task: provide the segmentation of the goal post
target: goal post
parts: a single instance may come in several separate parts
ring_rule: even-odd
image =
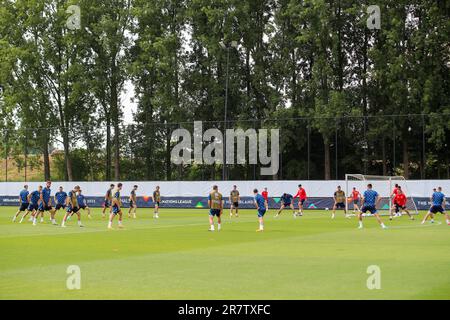
[[[381,215],[385,215],[389,213],[393,205],[391,195],[395,185],[398,184],[401,188],[407,198],[406,207],[411,214],[419,214],[414,200],[407,187],[406,179],[402,176],[382,176],[358,174],[345,174],[345,191],[347,199],[346,204],[347,212],[355,207],[352,200],[352,191],[354,186],[362,195],[367,188],[367,184],[371,183],[373,185],[373,189],[380,195],[381,200],[377,209]]]

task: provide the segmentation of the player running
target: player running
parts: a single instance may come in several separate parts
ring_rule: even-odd
[[[363,204],[362,209],[361,207],[361,212],[358,213],[359,227],[357,228],[362,229],[363,227],[362,218],[364,214],[368,211],[375,216],[378,222],[383,229],[387,228],[382,221],[378,212],[376,208],[379,203],[381,199],[379,196],[378,192],[372,189],[372,184],[368,184],[367,189],[364,193],[362,197],[361,201]]]
[[[73,188],[73,190],[69,191],[66,200],[66,214],[65,214],[62,222],[61,227],[65,228],[68,217],[72,216],[73,214],[77,214],[78,218],[78,219],[77,223],[79,227],[83,227],[82,223],[81,222],[81,215],[79,211],[80,210],[77,198],[77,194],[80,189],[78,185]]]
[[[64,191],[62,186],[60,186],[59,189],[59,191],[55,193],[54,199],[55,203],[55,210],[58,211],[61,209],[63,209],[63,211],[66,207],[66,203],[67,193]]]
[[[110,210],[110,215],[112,210],[111,206],[112,196],[112,190],[114,189],[115,185],[113,184],[111,184],[109,189],[107,191],[105,195],[103,207],[102,212],[102,218],[105,218],[105,212],[108,207]]]
[[[291,208],[293,212],[293,216],[296,217],[295,211],[293,203],[293,197],[292,195],[284,192],[280,199],[281,203],[281,206],[277,213],[275,217],[276,218],[280,215],[281,211],[286,208],[289,207]]]
[[[218,186],[214,184],[213,188],[208,197],[208,205],[210,209],[209,216],[210,229],[207,231],[214,231],[214,216],[217,216],[218,225],[217,226],[217,230],[220,231],[221,229],[221,217],[223,210],[223,199],[222,194],[218,192]]]
[[[40,197],[41,197],[41,201],[39,205],[38,210],[41,214],[41,222],[43,222],[44,212],[46,211],[50,212],[50,216],[51,222],[53,225],[57,225],[55,218],[56,211],[53,207],[52,209],[51,190],[51,181],[47,181],[46,183],[46,187],[42,189]]]
[[[262,232],[264,229],[264,223],[263,218],[266,212],[266,202],[265,198],[261,195],[259,194],[257,189],[253,189],[254,197],[254,202],[258,213],[259,225],[259,229],[255,230],[258,232]]]
[[[133,214],[133,218],[136,219],[137,200],[136,196],[136,192],[139,186],[135,185],[134,184],[133,188],[130,193],[129,202],[129,208],[128,215],[129,219],[131,217],[131,213]]]
[[[86,210],[87,210],[88,218],[91,219],[92,219],[90,212],[90,209],[88,205],[84,195],[83,196],[82,191],[80,188],[77,193],[77,200],[80,211],[81,209]]]
[[[395,211],[395,216],[400,216],[403,211],[407,213],[411,220],[414,220],[414,218],[406,208],[407,198],[400,187],[398,187],[398,189],[393,201],[395,202],[394,208],[391,209],[390,215],[389,219],[392,220]]]
[[[391,193],[390,197],[392,204],[391,211],[394,210],[395,210],[396,203],[395,198],[398,193],[398,191],[400,188],[399,184],[395,184],[394,188]]]
[[[153,217],[155,218],[159,218],[158,212],[159,214],[159,208],[161,199],[160,188],[159,186],[156,186],[156,188],[154,192],[153,193],[152,201],[155,203],[154,208],[154,212]]]
[[[264,199],[265,199],[265,203],[266,213],[268,212],[268,200],[269,202],[268,195],[268,191],[267,187],[265,187],[263,192],[261,194]]]
[[[31,212],[32,221],[34,226],[36,225],[38,216],[39,214],[38,208],[41,200],[40,199],[40,195],[42,191],[43,186],[39,186],[37,190],[33,191],[29,196],[29,200],[30,204],[27,210],[27,212]]]
[[[346,200],[345,192],[341,189],[341,186],[338,186],[336,191],[334,193],[334,202],[332,215],[332,219],[336,218],[335,217],[335,213],[336,209],[340,208],[344,210],[345,217],[349,217],[347,215],[345,202]]]
[[[353,203],[353,213],[355,214],[357,210],[359,212],[360,210],[359,205],[360,199],[361,201],[361,196],[360,192],[355,188],[357,187],[353,187],[352,191],[352,195],[351,199]]]
[[[294,199],[298,197],[299,197],[298,206],[298,214],[295,215],[302,216],[303,214],[303,205],[307,198],[305,189],[303,188],[301,184],[299,184],[297,193],[294,197]]]
[[[112,224],[113,220],[116,215],[119,215],[118,222],[118,226],[119,228],[123,228],[122,221],[122,212],[121,208],[122,204],[120,197],[120,192],[122,188],[122,183],[118,183],[116,188],[112,191],[112,212],[111,212],[108,225],[108,229],[112,229]]]
[[[445,214],[446,221],[447,225],[450,225],[450,219],[448,214],[445,210],[445,206],[446,202],[445,196],[442,192],[442,188],[438,186],[437,191],[436,191],[432,193],[431,199],[432,205],[428,212],[423,219],[422,224],[424,224],[428,218],[429,217],[431,217],[431,223],[434,223],[434,214],[440,212],[441,214]]]
[[[14,223],[21,212],[25,212],[25,213],[24,217],[23,215],[19,223],[22,223],[23,219],[27,216],[28,212],[27,209],[29,205],[29,201],[28,196],[29,196],[28,185],[24,185],[24,189],[20,191],[19,196],[19,205],[20,203],[18,210],[14,216],[12,220]]]
[[[233,189],[230,193],[229,200],[231,204],[230,205],[230,217],[234,216],[233,215],[233,208],[235,211],[235,217],[238,217],[238,210],[240,198],[240,195],[236,185],[235,186],[234,184]]]

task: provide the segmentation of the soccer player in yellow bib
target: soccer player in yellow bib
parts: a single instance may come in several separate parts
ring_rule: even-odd
[[[161,198],[160,191],[160,187],[158,186],[156,186],[156,190],[153,193],[152,201],[155,203],[154,206],[154,213],[153,217],[155,218],[159,218],[159,209]]]
[[[218,192],[218,186],[214,184],[213,188],[208,197],[208,205],[210,209],[209,216],[210,227],[209,231],[214,231],[214,216],[217,216],[218,225],[216,230],[220,231],[221,229],[221,215],[223,211],[223,199],[222,194]]]
[[[233,208],[235,211],[235,216],[238,217],[238,210],[240,198],[240,195],[236,185],[235,186],[234,184],[233,189],[230,193],[230,198],[229,196],[230,204],[230,217],[234,216],[233,215]]]
[[[134,184],[133,188],[130,193],[129,202],[129,207],[128,216],[130,219],[131,215],[132,214],[133,214],[133,218],[136,219],[137,200],[136,193],[138,186]]]
[[[122,221],[122,204],[120,196],[120,192],[122,189],[122,183],[118,183],[116,188],[112,191],[112,211],[110,215],[108,226],[108,229],[112,229],[112,223],[115,216],[117,215],[119,216],[118,221],[118,226],[119,228],[123,228]]]
[[[78,185],[73,188],[73,190],[68,192],[65,204],[66,204],[66,213],[64,217],[62,222],[61,227],[66,227],[66,222],[69,216],[73,214],[77,214],[78,218],[78,223],[79,227],[83,227],[82,223],[81,222],[81,215],[79,211],[80,210],[77,197],[77,192],[81,189]]]
[[[348,217],[346,213],[346,207],[345,203],[346,199],[345,193],[341,188],[339,185],[334,193],[334,203],[333,208],[332,219],[336,218],[335,217],[335,212],[337,208],[342,208],[344,211],[345,217]]]

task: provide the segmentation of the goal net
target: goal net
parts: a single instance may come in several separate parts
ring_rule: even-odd
[[[367,184],[371,183],[375,191],[377,191],[381,199],[377,208],[380,214],[384,215],[388,215],[393,205],[391,196],[396,184],[398,184],[407,198],[406,209],[412,214],[419,214],[413,198],[409,192],[407,187],[406,180],[403,176],[381,176],[357,174],[345,174],[345,190],[348,201],[346,203],[346,207],[347,211],[354,210],[354,203],[352,197],[352,193],[354,186],[362,195],[367,188]],[[361,209],[362,204],[358,201],[358,205]]]

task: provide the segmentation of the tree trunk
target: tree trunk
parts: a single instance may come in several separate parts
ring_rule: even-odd
[[[330,180],[331,178],[331,171],[330,152],[329,141],[328,137],[323,136],[324,148],[324,169],[325,177],[324,175],[325,180]]]
[[[166,175],[166,180],[169,181],[171,180],[171,147],[170,140],[171,136],[170,132],[170,129],[167,125],[166,130],[166,152],[165,163],[166,171],[165,169]]]
[[[120,135],[119,120],[118,99],[117,76],[117,68],[115,58],[115,54],[113,54],[111,66],[111,92],[110,103],[112,119],[114,130],[114,176],[116,181],[120,181]]]
[[[104,116],[106,116],[106,172],[105,174],[107,182],[112,180],[111,164],[112,160],[111,149],[111,122],[110,115],[108,114]]]
[[[48,144],[49,146],[48,132],[46,131],[44,135],[43,146],[43,152],[44,172],[44,180],[47,181],[51,179],[50,168],[50,162],[49,151]]]
[[[58,92],[58,106],[60,121],[61,133],[63,140],[64,154],[66,171],[65,169],[65,180],[68,181],[73,181],[72,169],[70,155],[70,149],[69,138],[68,129],[66,126],[65,118],[64,117],[63,106],[61,100],[60,94]]]
[[[406,136],[404,136],[403,139],[402,143],[403,153],[403,164],[404,174],[404,178],[407,179],[409,178],[409,161],[408,146],[408,142]]]
[[[69,142],[69,141],[67,129],[64,129],[63,139],[64,151],[65,160],[66,168],[66,180],[69,181],[73,181],[73,177],[72,166],[70,156],[69,147],[70,149]]]
[[[383,175],[386,176],[387,176],[387,172],[386,153],[386,144],[385,137],[382,137],[382,163]]]

